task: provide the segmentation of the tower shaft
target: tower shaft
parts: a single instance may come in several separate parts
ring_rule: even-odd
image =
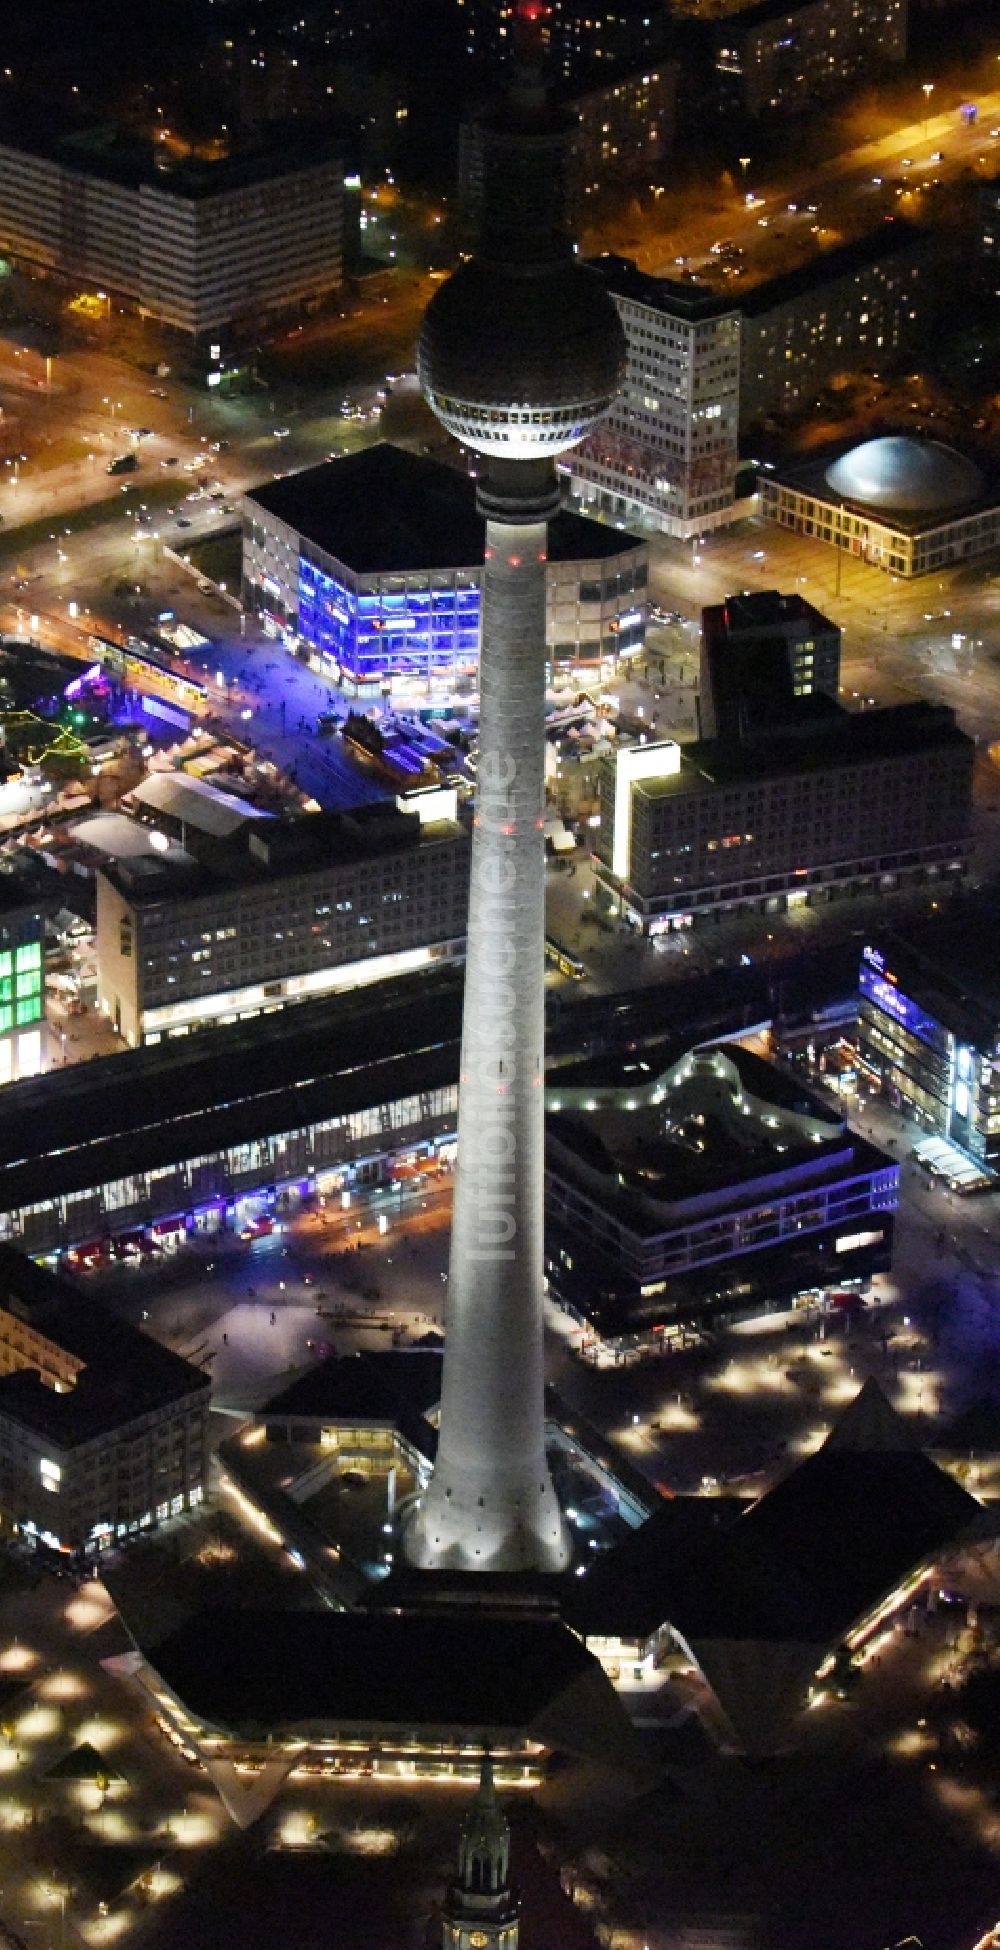
[[[433,1476],[406,1542],[415,1563],[478,1570],[559,1569],[570,1553],[545,1458],[543,1387],[544,898],[544,754],[546,515],[557,494],[550,464],[528,464],[517,471],[542,493],[483,496],[487,520],[480,672],[480,722],[459,1098],[458,1143],[439,1445]]]

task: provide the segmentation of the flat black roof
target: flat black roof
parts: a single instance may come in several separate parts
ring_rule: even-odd
[[[582,1631],[609,1629],[617,1615],[623,1629],[645,1637],[668,1618],[694,1647],[706,1640],[798,1641],[830,1646],[925,1557],[956,1540],[982,1511],[975,1499],[919,1451],[867,1452],[822,1448],[749,1507],[736,1499],[677,1498],[657,1511],[612,1554],[601,1555],[567,1605],[567,1617]]]
[[[654,799],[687,790],[697,773],[716,783],[730,783],[762,777],[849,766],[884,757],[901,756],[933,748],[967,749],[971,764],[975,742],[959,728],[952,709],[925,701],[851,713],[827,698],[792,699],[787,720],[783,720],[773,737],[743,747],[732,741],[700,740],[684,746],[679,773],[635,782],[634,791]],[[800,722],[801,729],[794,728],[791,718]]]
[[[352,862],[374,861],[462,837],[464,830],[458,822],[443,821],[422,825],[416,815],[400,812],[392,801],[383,799],[345,811],[324,811],[249,823],[236,831],[228,845],[203,860],[155,855],[107,859],[99,871],[134,906],[158,906],[165,901],[194,899],[204,894],[271,879],[285,879]]]
[[[210,1389],[210,1380],[201,1370],[119,1318],[64,1279],[59,1278],[5,1244],[0,1244],[0,1306],[5,1306],[64,1351],[85,1363],[75,1385],[62,1393],[43,1383],[36,1371],[27,1367],[0,1377],[0,1415],[38,1433],[60,1449],[71,1448],[121,1426],[149,1412]]]
[[[312,546],[360,574],[388,574],[423,570],[479,570],[484,557],[485,519],[477,512],[473,479],[435,460],[382,441],[376,445],[254,488],[243,497],[250,515],[255,505],[296,531],[303,544]],[[646,546],[644,539],[563,509],[548,523],[548,558],[557,563],[608,559]]]
[[[195,156],[170,157],[165,161],[162,152],[122,126],[63,114],[54,121],[49,103],[42,118],[33,105],[23,100],[6,104],[0,145],[45,157],[67,169],[132,188],[149,187],[194,201],[286,176],[337,159],[341,145],[331,142],[329,131],[319,124],[282,130],[280,140],[272,135],[252,151],[209,160]]]
[[[831,250],[818,254],[802,265],[749,288],[739,296],[739,308],[745,317],[755,319],[811,292],[857,274],[869,266],[903,254],[910,256],[927,248],[930,241],[928,232],[897,217]],[[754,9],[738,17],[743,24],[761,9]]]
[[[457,1081],[462,984],[461,971],[430,971],[314,1003],[294,1005],[270,1016],[64,1068],[0,1090],[0,1211],[94,1187],[129,1173],[172,1164],[207,1152]]]
[[[212,1607],[186,1621],[156,1645],[139,1649],[187,1708],[211,1724],[249,1734],[324,1722],[359,1726],[377,1724],[523,1730],[566,1688],[593,1674],[596,1662],[567,1626],[549,1616],[468,1614],[467,1610],[343,1612]]]
[[[315,1364],[278,1391],[256,1411],[256,1420],[268,1421],[289,1418],[331,1418],[394,1419],[402,1408],[415,1408],[422,1413],[439,1401],[442,1357],[439,1349],[375,1351],[361,1351],[344,1356],[332,1355]]]
[[[641,271],[634,260],[611,253],[606,253],[586,261],[603,277],[611,293],[639,302],[685,323],[697,323],[739,311],[740,305],[734,298],[719,294],[706,286],[652,275]]]

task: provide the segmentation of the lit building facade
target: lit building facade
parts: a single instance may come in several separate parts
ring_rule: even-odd
[[[0,890],[0,1086],[17,1079],[35,1076],[45,1064],[44,920],[42,913],[15,894],[9,902]]]
[[[66,281],[106,290],[117,300],[196,338],[240,321],[282,311],[338,288],[342,278],[343,167],[339,159],[284,151],[206,163],[191,159],[159,168],[150,151],[102,129],[18,141],[9,127],[0,149],[0,247],[17,261]]]
[[[582,509],[593,506],[614,519],[646,523],[660,532],[684,539],[731,520],[738,461],[741,314],[733,304],[701,288],[643,274],[631,260],[607,255],[593,261],[614,300],[627,338],[627,371],[623,388],[603,420],[564,463],[572,495]]]
[[[312,649],[321,670],[358,695],[452,682],[478,670],[484,523],[476,511],[474,482],[439,463],[384,444],[256,489],[244,499],[243,573],[247,601],[275,633],[293,633]],[[559,512],[550,524],[546,573],[546,643],[553,662],[591,664],[640,652],[645,641],[648,544],[571,513]]]
[[[946,926],[932,943],[916,945],[890,936],[864,948],[859,972],[858,1053],[869,1076],[876,1078],[888,1096],[930,1132],[956,1146],[986,1172],[1000,1172],[1000,990],[990,946],[996,914],[971,914],[957,921],[954,937]]]
[[[807,1289],[837,1286],[889,1267],[900,1174],[897,1162],[851,1132],[797,1084],[793,1092],[764,1060],[732,1045],[687,1051],[652,1078],[645,1070],[618,1086],[555,1077],[547,1089],[546,1245],[549,1292],[597,1341],[620,1350],[667,1329],[750,1313]]]
[[[702,735],[711,739],[723,734],[740,739],[753,734],[755,718],[772,725],[785,700],[822,694],[836,699],[839,691],[841,632],[836,625],[798,594],[787,595],[773,591],[744,592],[702,610],[699,691]]]
[[[619,76],[603,85],[574,95],[569,105],[579,120],[571,154],[571,167],[576,188],[586,194],[612,178],[628,179],[669,157],[673,149],[676,128],[677,94],[680,71],[677,62],[660,61],[640,72]]]
[[[546,68],[554,80],[574,84],[614,73],[627,73],[650,63],[662,49],[663,26],[645,0],[588,0],[554,0],[539,18],[539,30],[546,58]],[[456,0],[465,32],[468,52],[485,58],[491,65],[509,54],[515,33],[516,0]]]
[[[900,221],[894,221],[795,270],[754,287],[741,298],[742,346],[740,385],[740,418],[744,427],[768,416],[795,413],[813,405],[814,391],[836,373],[870,369],[909,346],[924,322],[933,282],[927,269],[928,238]]]
[[[203,1371],[131,1327],[47,1272],[7,1246],[0,1247],[0,1516],[17,1531],[51,1549],[81,1553],[99,1550],[197,1506],[202,1501],[209,1459],[207,1431],[210,1381]]]
[[[836,711],[827,725],[739,747],[708,739],[681,749],[672,744],[628,747],[601,762],[601,819],[596,862],[597,881],[616,910],[645,932],[653,933],[745,907],[771,913],[853,892],[891,890],[913,879],[960,876],[969,859],[973,747],[948,709],[921,704],[857,714]]]
[[[308,815],[294,822],[256,821],[237,841],[228,861],[197,862],[189,857],[122,860],[98,873],[96,934],[99,1004],[129,1045],[148,1043],[422,967],[464,952],[469,836],[457,820],[454,788],[402,797],[406,812],[384,803],[347,815]]]
[[[897,436],[869,441],[841,455],[832,465],[821,461],[759,474],[761,513],[781,527],[827,544],[896,576],[909,579],[985,554],[1000,544],[1000,491],[986,483],[970,461],[939,444]]]
[[[720,96],[727,109],[753,117],[807,109],[817,94],[834,94],[871,77],[882,67],[904,61],[907,49],[907,0],[788,0],[762,0],[762,4],[737,12],[717,29],[715,63]]]

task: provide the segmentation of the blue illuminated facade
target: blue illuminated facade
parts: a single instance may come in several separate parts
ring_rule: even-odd
[[[426,679],[476,668],[479,644],[480,590],[475,582],[456,573],[436,587],[430,586],[431,578],[392,578],[395,588],[370,587],[325,572],[318,564],[302,556],[299,561],[298,590],[298,631],[329,663],[331,676],[365,689],[400,677]]]
[[[264,484],[243,497],[243,585],[245,602],[269,633],[307,656],[332,684],[357,697],[449,689],[458,680],[475,679],[478,665],[485,523],[477,510],[475,481],[438,461],[383,443]],[[649,562],[647,540],[562,509],[549,525],[546,573],[546,645],[552,665],[600,667],[640,655],[645,638]]]
[[[934,1135],[953,1143],[986,1172],[1000,1170],[1000,1019],[977,1008],[944,970],[898,943],[885,952],[872,946],[864,947],[859,976],[858,1047],[862,1067],[898,1107],[904,1109]]]

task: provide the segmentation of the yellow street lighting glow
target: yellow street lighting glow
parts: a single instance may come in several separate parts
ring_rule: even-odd
[[[15,1641],[0,1654],[0,1672],[20,1672],[28,1670],[38,1662],[38,1654],[28,1647]]]
[[[49,1675],[37,1688],[40,1697],[51,1700],[69,1700],[83,1697],[88,1690],[80,1676],[73,1672],[61,1669]]]
[[[696,1412],[685,1404],[672,1401],[663,1406],[658,1412],[657,1416],[661,1429],[673,1432],[692,1432],[701,1427],[701,1419]]]
[[[103,1586],[92,1586],[83,1594],[77,1595],[68,1601],[64,1613],[66,1619],[77,1631],[90,1632],[110,1616],[113,1608],[110,1599]]]
[[[20,1719],[16,1722],[16,1731],[18,1739],[30,1741],[50,1737],[59,1731],[60,1719],[58,1709],[54,1707],[46,1707],[40,1704],[33,1707]]]

